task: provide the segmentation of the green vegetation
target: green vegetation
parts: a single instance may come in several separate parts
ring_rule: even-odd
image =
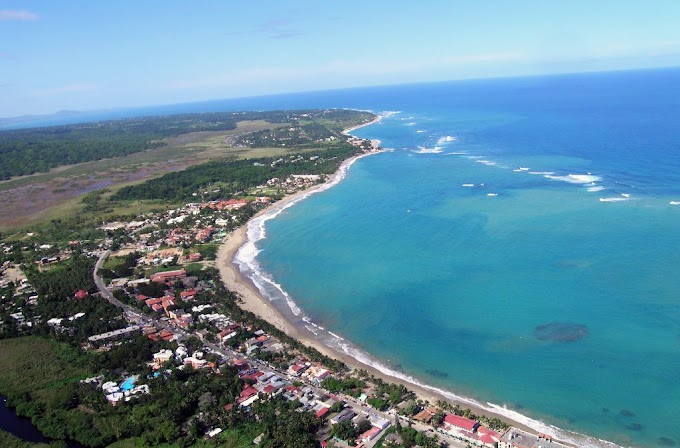
[[[33,443],[24,441],[16,437],[10,433],[0,430],[0,445],[4,448],[66,448],[66,445],[62,442],[56,442],[51,444],[39,443]]]
[[[30,282],[39,294],[49,299],[58,300],[62,300],[73,297],[76,292],[82,289],[93,293],[96,289],[92,276],[95,260],[74,252],[73,258],[49,270],[41,271],[33,267],[27,267],[25,271]]]
[[[213,244],[208,244],[196,245],[195,247],[201,255],[204,260],[215,260],[217,252],[220,245],[212,243]]]
[[[115,278],[126,277],[132,275],[136,265],[136,261],[140,256],[138,253],[134,252],[122,257],[108,257],[106,261],[100,270],[99,275],[105,278]]]
[[[335,172],[344,160],[359,152],[358,148],[346,143],[339,143],[321,150],[305,153],[305,159],[293,158],[278,159],[268,158],[213,162],[189,168],[183,171],[169,173],[159,178],[151,180],[143,184],[125,187],[112,196],[113,200],[161,199],[171,201],[176,201],[188,199],[199,190],[217,182],[223,182],[224,187],[219,190],[219,196],[224,197],[247,190],[264,183],[271,178],[285,178],[293,174],[330,174]]]
[[[220,113],[218,114],[178,115],[167,117],[150,117],[31,129],[13,130],[0,132],[0,179],[47,171],[54,167],[113,157],[118,157],[160,146],[161,139],[185,133],[198,131],[235,129],[236,124],[231,113]]]
[[[121,316],[121,311],[103,299],[96,296],[90,296],[77,300],[74,295],[80,290],[92,292],[96,291],[92,276],[95,260],[75,252],[71,258],[48,270],[44,270],[28,265],[24,270],[29,280],[37,292],[39,299],[35,306],[19,304],[25,318],[37,320],[31,329],[18,330],[15,320],[11,318],[9,308],[3,308],[0,312],[0,338],[14,337],[26,330],[39,335],[52,334],[56,339],[78,343],[90,336],[124,327],[125,323]],[[48,325],[48,320],[53,318],[63,319],[59,325]],[[77,313],[83,313],[75,319]]]
[[[324,389],[337,393],[341,392],[354,397],[358,397],[366,386],[364,382],[355,378],[350,378],[338,379],[331,377],[326,377],[321,384]]]
[[[237,408],[230,411],[224,411],[224,405],[233,402],[243,386],[234,369],[223,365],[219,376],[206,371],[174,370],[171,376],[142,380],[150,386],[152,394],[115,407],[110,406],[96,387],[78,382],[91,372],[103,369],[104,373],[130,365],[138,365],[158,348],[142,337],[132,344],[114,348],[109,352],[97,354],[82,354],[67,345],[33,336],[0,341],[0,354],[4,367],[0,372],[0,391],[8,396],[8,405],[16,407],[17,414],[29,417],[42,433],[49,437],[64,440],[69,438],[89,447],[103,447],[111,444],[115,447],[165,446],[175,448],[190,446],[225,446],[240,447],[251,446],[256,435],[263,434],[261,447],[316,447],[314,435],[322,423],[312,413],[300,413],[284,399],[280,397],[254,403],[252,413]],[[202,436],[215,422],[225,431],[212,441],[203,441]]]

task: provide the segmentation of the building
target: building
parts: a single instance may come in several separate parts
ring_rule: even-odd
[[[154,368],[156,369],[161,368],[165,364],[173,359],[174,355],[172,351],[165,349],[153,355],[154,363]]]
[[[377,415],[372,415],[370,418],[370,422],[372,426],[380,429],[381,430],[386,429],[390,424],[389,420],[388,420]]]
[[[462,431],[470,434],[475,432],[480,425],[479,421],[476,421],[452,414],[447,414],[444,419],[443,425],[447,432],[458,432]]]
[[[194,357],[186,357],[183,362],[184,362],[184,365],[190,365],[196,370],[204,368],[208,366],[208,364],[206,360],[202,359],[198,359]]]
[[[543,448],[567,448],[567,446],[553,440],[551,436],[543,434],[531,434],[511,426],[501,437],[498,443],[498,448],[533,448],[539,446]]]
[[[117,330],[97,335],[90,336],[87,340],[91,343],[95,343],[118,338],[125,337],[129,337],[137,331],[141,329],[139,325],[132,326]]]
[[[75,293],[75,298],[79,300],[81,300],[89,296],[89,294],[86,290],[82,290],[82,289]]]
[[[155,274],[151,277],[151,281],[161,283],[166,283],[170,281],[180,280],[186,277],[186,272],[184,268],[179,270],[167,271],[163,272],[159,272]]]
[[[372,427],[372,428],[360,435],[358,440],[365,443],[369,442],[375,438],[381,431],[381,429],[377,427]]]
[[[431,406],[429,407],[424,409],[415,415],[413,418],[415,421],[419,421],[425,423],[429,423],[436,414],[438,409],[432,406]]]
[[[352,418],[356,416],[356,414],[353,410],[348,408],[343,410],[334,417],[331,420],[331,424],[334,425],[338,423],[340,423],[347,420],[351,420]]]

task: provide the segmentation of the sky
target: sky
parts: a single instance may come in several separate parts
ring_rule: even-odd
[[[0,0],[0,117],[53,113],[62,110],[89,110],[169,104],[269,94],[365,86],[465,79],[680,66],[680,0],[555,0],[341,1],[256,0],[200,1],[59,1]]]

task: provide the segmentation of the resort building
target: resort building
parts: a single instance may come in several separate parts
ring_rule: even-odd
[[[183,268],[179,270],[167,271],[163,272],[159,272],[155,274],[151,277],[151,282],[165,283],[169,281],[181,280],[186,277],[186,272]]]

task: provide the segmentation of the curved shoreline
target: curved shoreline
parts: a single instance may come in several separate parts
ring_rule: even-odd
[[[292,337],[330,357],[339,359],[352,368],[365,370],[377,377],[389,382],[401,384],[414,391],[420,398],[434,403],[438,400],[456,403],[469,408],[478,414],[502,419],[513,426],[532,433],[550,433],[568,445],[586,447],[619,447],[614,443],[563,429],[525,416],[515,411],[490,403],[484,404],[470,398],[459,396],[452,392],[427,385],[410,376],[393,370],[373,358],[370,354],[345,344],[341,347],[333,347],[321,341],[317,333],[309,328],[298,314],[291,311],[278,309],[271,300],[266,299],[252,279],[243,273],[235,261],[239,251],[251,242],[248,236],[248,231],[253,222],[260,217],[258,224],[275,217],[284,210],[311,195],[330,188],[343,179],[346,172],[357,159],[376,153],[368,153],[345,160],[336,173],[324,184],[298,192],[281,200],[261,211],[246,224],[229,235],[218,251],[216,262],[224,285],[241,296],[240,307],[269,322]],[[356,129],[380,121],[380,116],[371,122],[345,130],[344,135]],[[329,334],[344,342],[339,336],[325,330]],[[355,353],[350,355],[349,349]],[[278,285],[272,284],[279,289]]]

